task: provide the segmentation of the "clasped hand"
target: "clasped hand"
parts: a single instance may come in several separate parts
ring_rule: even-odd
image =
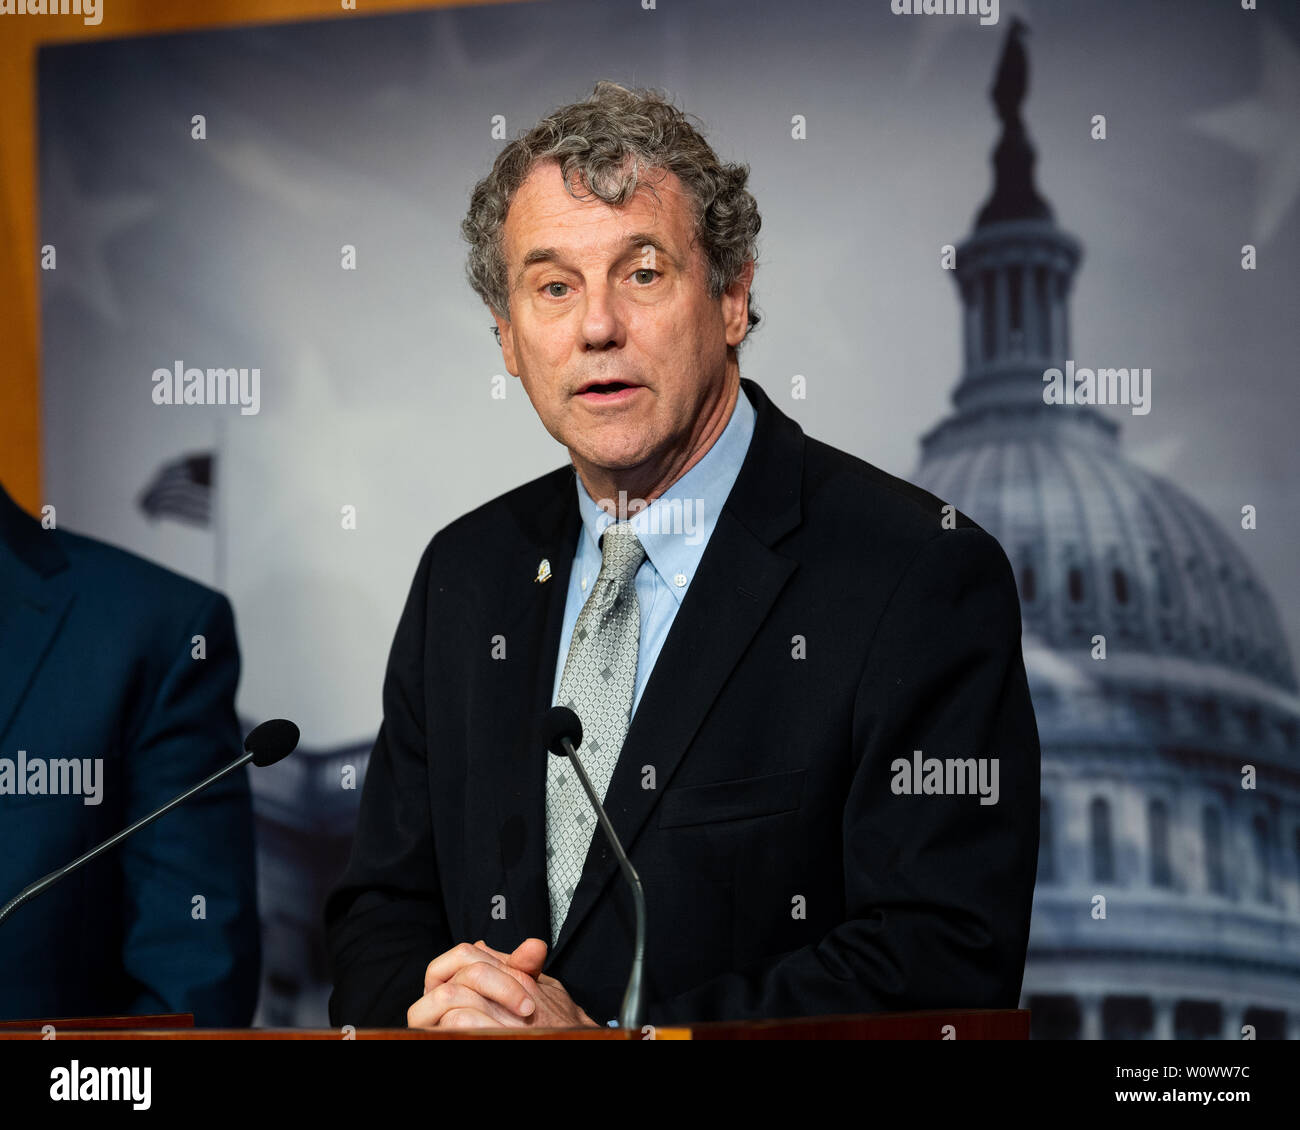
[[[541,973],[548,950],[546,941],[529,937],[509,955],[493,949],[481,940],[472,945],[462,942],[435,958],[426,969],[423,996],[408,1008],[408,1028],[600,1027],[572,998],[556,978]]]

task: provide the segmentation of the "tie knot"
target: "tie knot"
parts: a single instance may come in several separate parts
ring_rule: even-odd
[[[605,529],[601,539],[602,559],[602,572],[613,585],[621,588],[633,578],[647,554],[629,522],[613,523]]]

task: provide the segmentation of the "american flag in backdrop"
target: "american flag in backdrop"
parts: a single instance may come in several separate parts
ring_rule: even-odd
[[[137,499],[141,510],[152,519],[170,519],[205,528],[211,524],[211,507],[214,455],[206,452],[187,455],[162,466]]]

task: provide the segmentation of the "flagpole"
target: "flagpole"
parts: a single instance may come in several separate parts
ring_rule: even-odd
[[[224,475],[224,464],[227,451],[225,413],[218,416],[211,472],[211,512],[213,539],[213,587],[224,595],[226,591],[226,566],[227,550],[225,534],[226,528],[225,512],[226,486]]]

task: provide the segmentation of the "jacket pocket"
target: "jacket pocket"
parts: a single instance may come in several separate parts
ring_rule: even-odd
[[[800,807],[806,770],[798,770],[757,777],[668,789],[660,801],[658,827],[663,828],[726,822],[793,811]]]

